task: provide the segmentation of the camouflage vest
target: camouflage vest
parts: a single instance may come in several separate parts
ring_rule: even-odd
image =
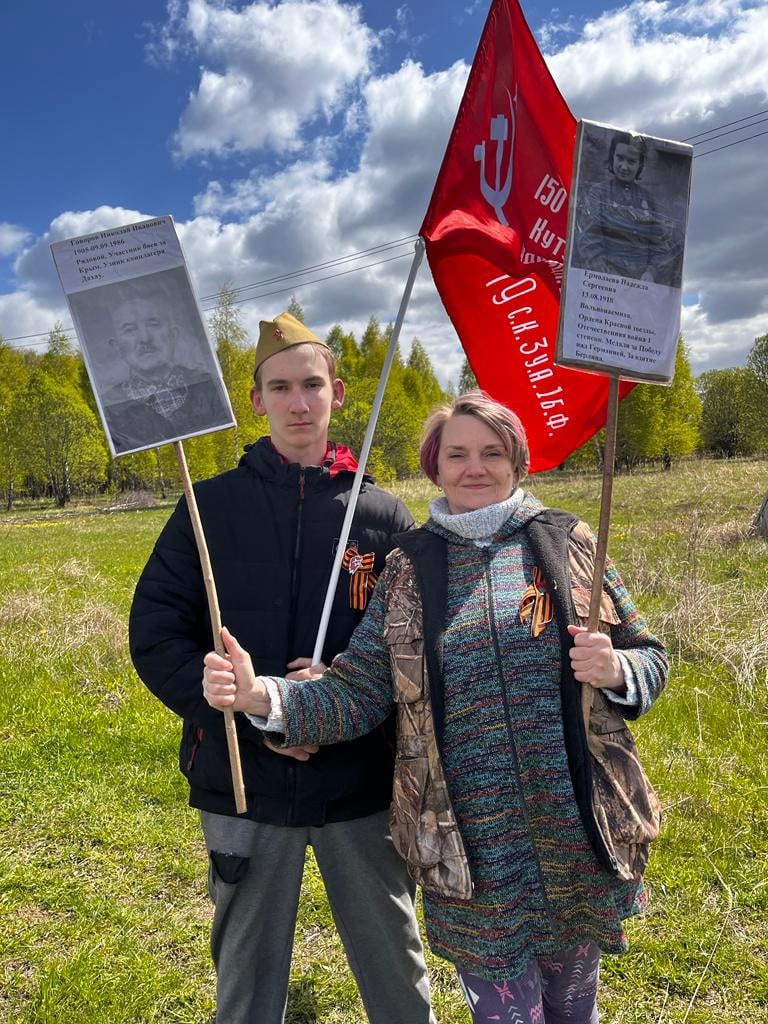
[[[428,890],[459,899],[471,899],[473,888],[466,853],[451,804],[436,742],[425,654],[422,605],[412,564],[402,550],[397,549],[388,556],[387,572],[392,574],[386,592],[385,642],[388,646],[397,712],[397,742],[390,827],[395,847],[408,864],[414,880]]]
[[[640,879],[649,857],[649,845],[658,835],[661,822],[661,804],[641,764],[633,736],[619,710],[600,689],[583,686],[587,701],[582,706],[586,721],[585,728],[591,774],[590,806],[601,844],[596,851],[603,863],[607,857],[609,869],[623,880]],[[596,546],[592,532],[580,521],[574,527],[569,538],[569,556],[571,587],[577,624],[587,626]],[[609,595],[602,593],[599,630],[610,633],[610,625],[619,621]]]
[[[402,545],[388,556],[385,627],[397,712],[397,745],[390,825],[395,847],[407,862],[413,878],[426,889],[456,899],[470,899],[474,891],[467,856],[450,800],[440,757],[432,703],[443,694],[430,692],[429,673],[440,674],[438,642],[425,643],[424,609],[421,597],[428,578],[443,608],[447,571],[443,540],[418,529],[398,538]],[[638,761],[634,742],[623,718],[599,690],[594,692],[588,731],[579,711],[579,688],[569,671],[569,659],[564,658],[564,679],[564,710],[564,724],[575,795],[590,841],[603,867],[622,878],[639,878],[648,857],[648,843],[658,832],[659,804]],[[584,523],[556,510],[548,510],[540,517],[543,532],[531,522],[526,531],[538,563],[543,563],[556,608],[565,652],[570,641],[565,628],[569,620],[585,626],[588,615],[595,550],[594,538]],[[550,575],[545,569],[558,561],[548,543],[552,525],[567,541],[570,604],[564,601],[553,568]],[[618,620],[610,595],[602,594],[599,628],[609,631]],[[617,830],[614,817],[629,822]]]

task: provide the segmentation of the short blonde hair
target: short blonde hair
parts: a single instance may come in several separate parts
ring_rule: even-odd
[[[420,450],[420,464],[424,473],[433,483],[437,482],[438,471],[437,464],[443,429],[448,419],[460,415],[470,415],[480,420],[498,436],[511,462],[517,484],[526,476],[529,463],[529,450],[523,425],[515,413],[480,390],[473,390],[459,396],[450,403],[440,407],[433,412],[425,423]]]

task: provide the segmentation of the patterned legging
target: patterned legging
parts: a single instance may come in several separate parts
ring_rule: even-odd
[[[513,980],[498,982],[487,981],[463,970],[458,971],[460,983],[475,1024],[597,1024],[598,1018],[596,1001],[599,976],[600,951],[593,943],[587,944],[558,952],[551,957],[533,959],[523,974]]]

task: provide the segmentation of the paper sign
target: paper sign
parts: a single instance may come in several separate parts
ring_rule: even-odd
[[[122,455],[235,425],[236,421],[192,286],[172,218],[161,217],[51,244],[52,255],[64,290],[113,456]]]
[[[590,121],[579,122],[568,225],[565,272],[558,330],[557,362],[565,366],[598,371],[631,380],[669,383],[673,376],[680,325],[682,269],[689,202],[692,150],[690,145],[624,131]]]

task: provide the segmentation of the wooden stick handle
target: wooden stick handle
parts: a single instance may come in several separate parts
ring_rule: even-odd
[[[184,491],[198,549],[212,627],[214,648],[219,655],[227,656],[221,636],[222,625],[215,583],[207,545],[187,464],[182,442],[177,440],[174,444],[181,473]],[[233,710],[228,708],[223,710],[228,751],[237,813],[242,815],[247,808],[237,734]]]
[[[610,376],[605,443],[603,461],[603,471],[600,515],[591,595],[587,627],[592,633],[598,628],[610,524],[617,430],[619,378],[615,376]],[[592,702],[593,688],[586,682],[582,687],[582,710],[587,728]]]

